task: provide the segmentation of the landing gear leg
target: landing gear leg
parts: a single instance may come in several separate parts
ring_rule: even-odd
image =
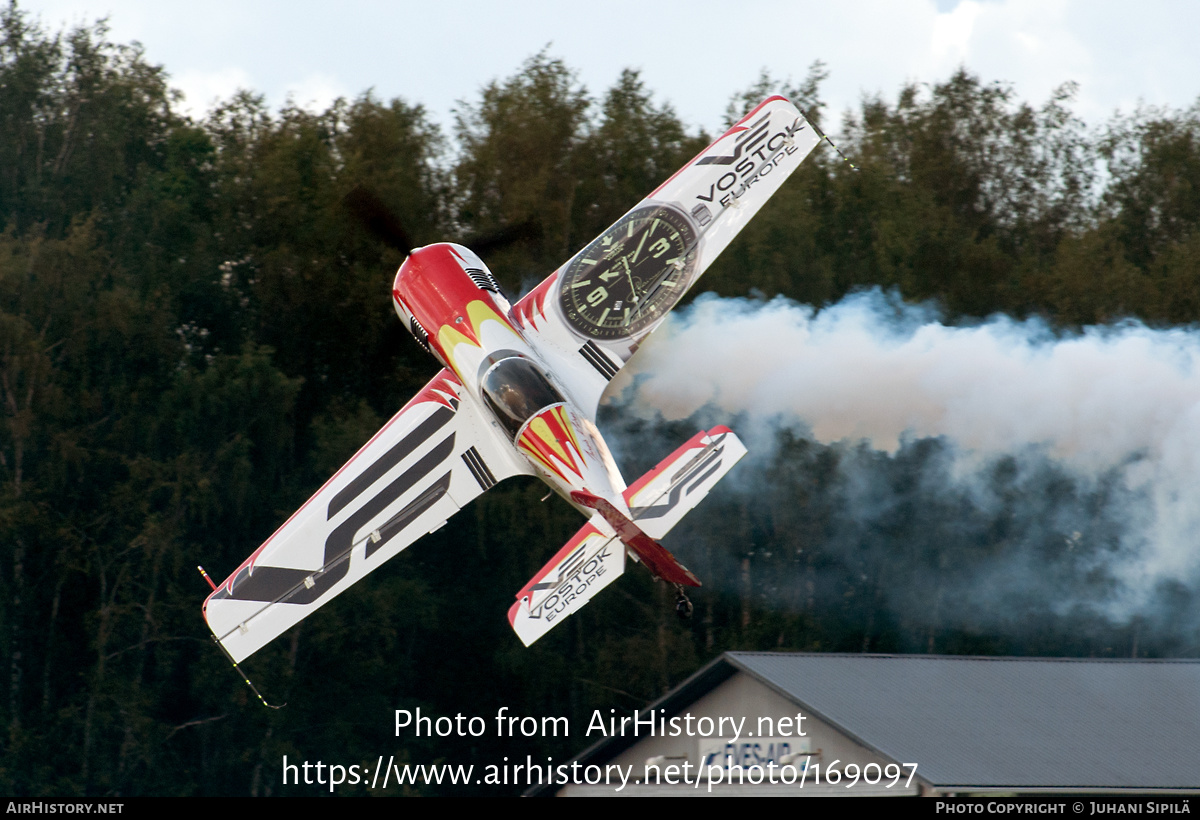
[[[693,606],[690,600],[684,591],[682,585],[676,584],[676,599],[675,608],[677,616],[682,620],[687,620],[691,618],[693,611]]]

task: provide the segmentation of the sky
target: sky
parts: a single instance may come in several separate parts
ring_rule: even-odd
[[[814,60],[824,61],[830,76],[821,89],[827,107],[826,122],[835,133],[842,113],[875,94],[892,101],[904,83],[936,84],[962,65],[986,81],[1011,84],[1020,99],[1039,105],[1064,81],[1080,84],[1074,111],[1095,125],[1139,105],[1189,107],[1200,95],[1200,53],[1191,40],[1200,27],[1200,4],[1181,0],[1133,4],[1104,0],[751,0],[740,2],[615,0],[585,4],[552,0],[402,2],[382,0],[342,0],[336,3],[301,0],[166,0],[22,0],[19,5],[52,31],[107,17],[113,42],[141,42],[149,62],[163,65],[194,115],[242,88],[262,93],[274,107],[289,99],[310,109],[372,89],[377,97],[423,104],[435,121],[449,130],[457,104],[475,102],[486,83],[516,74],[523,62],[543,49],[577,71],[580,83],[599,99],[625,68],[637,68],[658,103],[670,103],[690,129],[718,130],[730,96],[752,85],[765,67],[777,80],[801,80]]]

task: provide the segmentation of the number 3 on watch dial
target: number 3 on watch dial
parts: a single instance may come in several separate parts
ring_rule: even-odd
[[[628,213],[570,261],[564,273],[560,290],[561,307],[569,324],[586,337],[597,339],[618,339],[632,336],[662,318],[683,295],[696,261],[696,233],[687,217],[675,209],[664,206],[647,206]]]

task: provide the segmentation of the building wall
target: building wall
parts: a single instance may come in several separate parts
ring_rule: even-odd
[[[892,777],[871,786],[860,777],[849,789],[846,775],[835,785],[827,784],[827,768],[834,764],[840,773],[849,764],[856,764],[860,773],[869,763],[877,766],[870,771],[873,780],[891,762],[813,715],[806,714],[793,702],[741,671],[701,697],[679,716],[678,736],[659,736],[657,724],[654,736],[647,736],[648,727],[639,726],[638,743],[599,765],[615,765],[632,772],[629,785],[616,793],[621,780],[593,786],[566,786],[558,792],[558,796],[645,796],[649,794],[841,794],[916,794],[917,780],[905,789],[908,769],[900,769],[902,775],[892,789],[884,788]],[[723,767],[717,784],[702,776],[698,787],[695,782],[703,748],[711,753],[707,765],[720,765],[712,755],[714,742],[734,739],[733,725],[741,719],[741,735],[736,746],[725,748],[738,756],[731,761],[742,765],[742,780],[729,784],[730,770]],[[798,756],[790,772],[780,769],[784,751]],[[660,758],[657,783],[654,768],[647,770],[648,759]],[[709,738],[696,736],[699,731],[709,731],[711,725],[700,718],[708,718],[716,732]],[[763,775],[769,771],[781,779],[771,785]],[[764,735],[773,729],[773,736],[766,738],[760,735],[760,717],[772,720],[761,724]],[[684,718],[692,715],[692,737],[686,734],[689,727]],[[600,740],[603,736],[594,731],[588,738],[589,742]],[[626,737],[634,732],[632,725],[626,725]],[[760,768],[753,773],[749,769],[757,762]],[[802,773],[806,762],[811,765],[807,773]],[[762,783],[748,782],[758,776]],[[790,777],[793,783],[781,782]]]

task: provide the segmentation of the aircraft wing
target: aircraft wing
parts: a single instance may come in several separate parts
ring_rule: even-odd
[[[776,95],[764,101],[521,300],[514,307],[511,314],[527,335],[535,337],[552,370],[564,380],[578,405],[594,419],[602,391],[664,317],[817,144],[821,137],[791,102]]]
[[[424,535],[439,528],[462,506],[504,478],[531,471],[510,454],[486,413],[477,406],[452,372],[445,368],[402,409],[300,509],[211,594],[204,604],[205,617],[215,636],[236,663],[244,659]]]

